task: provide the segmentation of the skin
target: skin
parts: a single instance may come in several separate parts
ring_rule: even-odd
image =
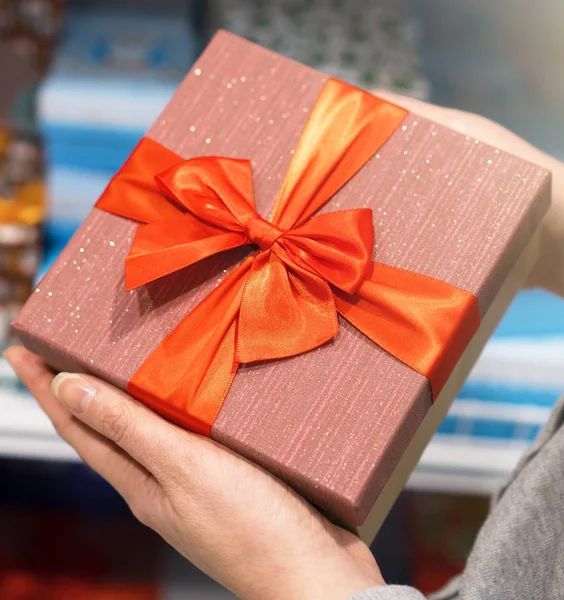
[[[359,591],[384,584],[379,570],[368,548],[353,535],[331,524],[306,502],[270,474],[210,440],[194,435],[168,423],[122,392],[92,377],[69,374],[53,375],[39,358],[19,347],[12,347],[4,355],[52,421],[57,431],[89,465],[111,484],[124,498],[137,518],[158,533],[190,561],[244,600],[275,600],[293,598],[340,600]],[[430,105],[385,93],[379,94],[422,115],[551,169],[554,177],[553,206],[543,226],[542,253],[528,283],[564,296],[564,165],[533,147],[500,126],[481,117]]]

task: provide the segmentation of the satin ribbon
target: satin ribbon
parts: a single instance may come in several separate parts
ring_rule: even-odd
[[[250,161],[217,157],[199,157],[185,160],[148,138],[144,138],[98,202],[97,208],[140,222],[124,267],[128,291],[177,271],[217,253],[247,245],[256,249],[211,294],[186,316],[145,361],[128,385],[128,392],[168,418],[193,431],[208,436],[240,364],[291,357],[323,345],[337,336],[339,313],[375,343],[428,379],[436,398],[480,323],[477,299],[468,292],[423,275],[372,261],[374,234],[371,210],[358,208],[313,216],[379,149],[404,120],[407,111],[337,80],[329,79],[317,99],[297,147],[269,220],[262,218],[255,209]]]

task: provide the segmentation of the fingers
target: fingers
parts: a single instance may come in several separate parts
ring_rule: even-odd
[[[110,483],[128,502],[137,496],[150,494],[152,498],[160,486],[141,465],[127,455],[115,445],[76,419],[51,392],[51,386],[54,376],[37,356],[20,347],[12,347],[5,352],[5,357],[19,377],[49,417],[60,436],[71,445],[88,465]]]
[[[177,452],[179,443],[186,444],[187,435],[124,393],[108,384],[89,376],[61,373],[52,382],[51,389],[54,395],[66,406],[73,416],[115,444],[156,476],[160,470],[168,468]]]

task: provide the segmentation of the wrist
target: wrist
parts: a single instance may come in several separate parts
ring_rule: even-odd
[[[287,600],[291,598],[306,598],[310,600],[343,600],[355,594],[368,589],[385,585],[378,566],[366,547],[369,558],[358,561],[345,552],[346,556],[342,556],[338,553],[334,556],[326,556],[319,560],[306,559],[281,566],[274,564],[267,574],[262,576],[263,586],[252,586],[248,594],[241,594],[242,600]]]

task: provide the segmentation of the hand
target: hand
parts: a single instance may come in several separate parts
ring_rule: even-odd
[[[480,116],[452,109],[445,108],[381,91],[374,93],[431,120],[447,126],[466,135],[470,135],[492,145],[552,171],[553,177],[553,196],[552,205],[542,225],[540,257],[527,282],[527,287],[539,287],[564,297],[564,164],[536,148],[500,125]]]
[[[329,523],[306,502],[270,474],[210,440],[187,432],[167,422],[125,394],[93,377],[63,374],[55,378],[40,359],[22,348],[14,347],[5,352],[6,358],[52,421],[57,431],[89,465],[111,484],[124,498],[137,518],[158,533],[190,561],[243,599],[272,600],[294,598],[341,600],[354,593],[383,583],[379,570],[368,548],[355,536]]]

